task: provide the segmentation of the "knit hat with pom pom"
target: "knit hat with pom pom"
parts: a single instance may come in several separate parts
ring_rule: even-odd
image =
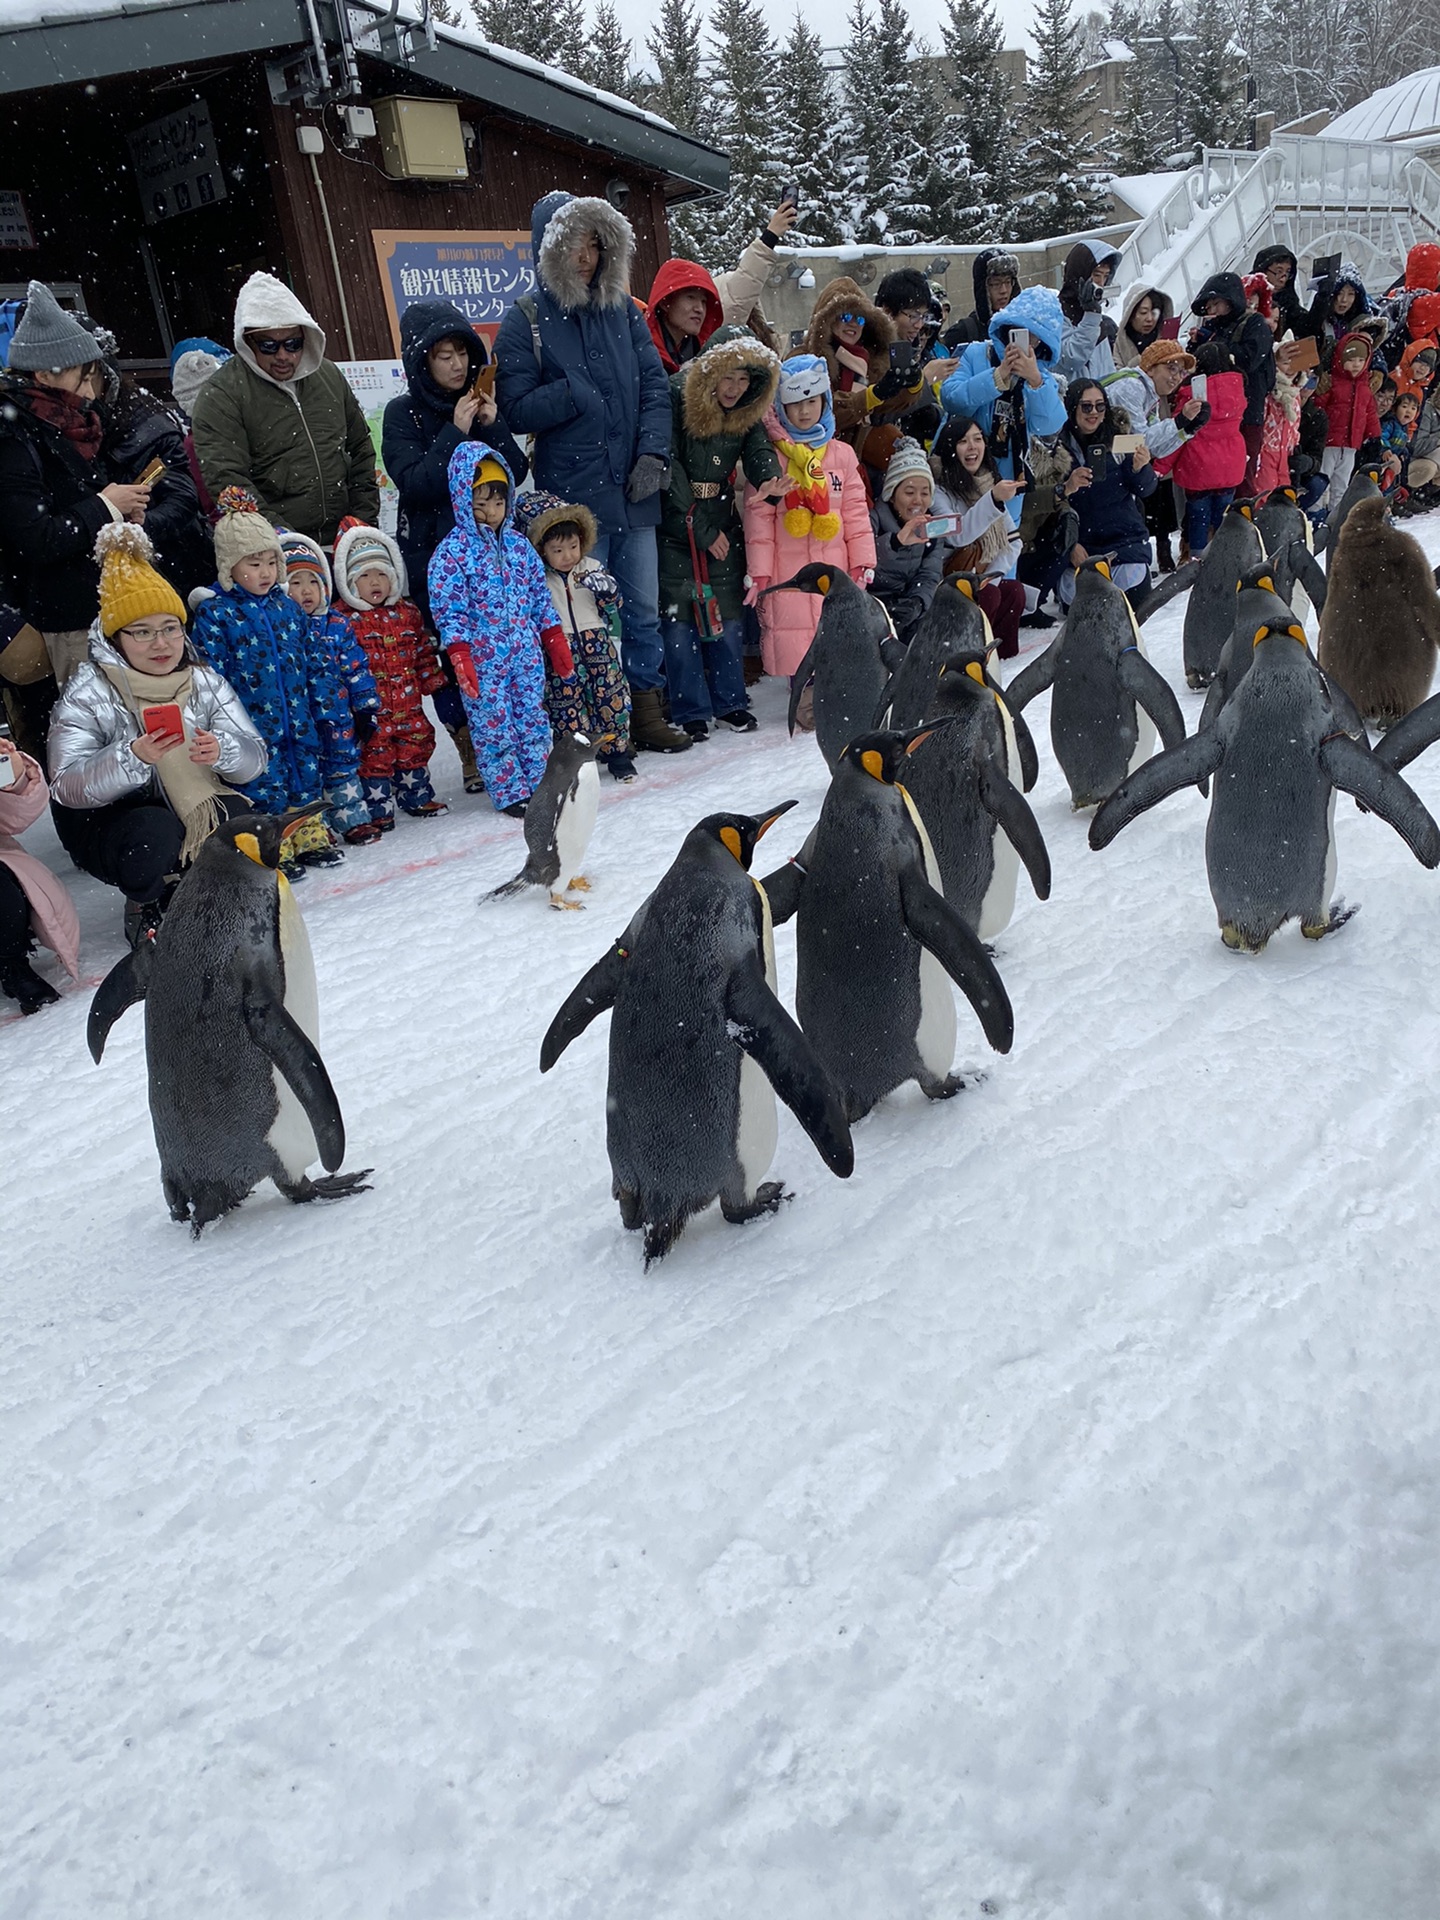
[[[234,586],[232,570],[235,564],[253,555],[273,551],[282,579],[285,572],[285,556],[275,529],[261,513],[258,502],[246,489],[237,486],[224,488],[217,502],[220,517],[213,531],[218,580],[222,589],[228,590]]]
[[[94,552],[101,569],[99,593],[101,631],[107,640],[137,619],[169,614],[185,623],[186,607],[175,589],[153,568],[154,547],[142,527],[125,521],[103,527],[97,536]]]

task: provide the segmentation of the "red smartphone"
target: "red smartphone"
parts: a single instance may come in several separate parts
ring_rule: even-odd
[[[1178,340],[1182,320],[1178,317],[1162,321],[1158,336],[1167,340]]]
[[[142,707],[141,714],[142,724],[146,733],[175,737],[184,737],[184,726],[181,708],[177,702]]]

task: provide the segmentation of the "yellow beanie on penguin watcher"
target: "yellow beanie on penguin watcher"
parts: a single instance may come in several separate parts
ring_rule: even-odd
[[[505,469],[497,459],[487,455],[478,464],[472,478],[472,491],[483,485],[499,485],[509,489],[510,481]]]
[[[122,521],[100,529],[93,551],[101,569],[99,596],[101,630],[106,640],[137,619],[170,614],[185,624],[188,612],[177,590],[153,567],[154,546],[140,525]]]

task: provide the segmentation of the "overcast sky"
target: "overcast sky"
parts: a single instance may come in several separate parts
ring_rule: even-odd
[[[820,34],[826,45],[843,43],[849,0],[801,0],[799,11]],[[1033,0],[995,0],[1008,46],[1025,45],[1034,8]],[[659,10],[658,0],[614,0],[625,32],[631,36],[638,50]],[[943,0],[910,0],[909,12],[916,32],[939,48],[942,26],[947,16]],[[796,12],[795,0],[765,0],[765,10],[778,36],[786,32]],[[702,12],[709,10],[701,0]],[[1076,10],[1087,11],[1087,5]]]

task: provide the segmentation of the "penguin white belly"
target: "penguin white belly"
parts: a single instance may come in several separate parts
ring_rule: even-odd
[[[991,879],[982,902],[979,916],[978,935],[983,941],[992,938],[1008,926],[1013,915],[1017,889],[1019,857],[1003,828],[996,825],[992,844],[994,865]]]
[[[748,1053],[741,1053],[735,1151],[743,1175],[746,1201],[752,1201],[773,1161],[778,1141],[778,1117],[775,1093],[768,1078]],[[771,908],[762,887],[755,883],[762,905],[763,929],[763,962],[766,981],[773,993],[777,987]]]
[[[1158,736],[1154,724],[1147,712],[1136,703],[1137,738],[1136,745],[1128,765],[1127,772],[1132,772],[1152,756]]]
[[[1004,735],[1006,756],[1006,771],[1013,785],[1023,790],[1023,779],[1016,735],[1013,719],[1005,702],[997,699],[996,706],[1001,722]]]
[[[319,1038],[318,998],[312,953],[305,926],[288,882],[278,874],[280,952],[285,974],[284,1008],[317,1046]],[[298,1181],[320,1156],[309,1118],[285,1078],[271,1066],[279,1109],[266,1139],[291,1178]]]
[[[593,759],[580,766],[574,792],[562,802],[555,825],[555,844],[560,867],[555,890],[562,890],[583,871],[584,856],[597,818],[599,795],[599,777],[597,763]]]
[[[1334,826],[1336,790],[1332,788],[1329,799],[1327,814],[1327,844],[1323,894],[1321,904],[1322,912],[1328,913],[1332,902],[1337,874],[1337,856]]]
[[[921,1061],[929,1072],[940,1078],[948,1075],[953,1065],[957,1033],[957,1019],[950,979],[942,965],[927,948],[921,947],[919,971],[920,1012],[916,1035],[916,1045]],[[943,896],[944,890],[934,850],[925,826],[908,793],[902,786],[899,790],[921,841],[927,879],[936,892]]]

